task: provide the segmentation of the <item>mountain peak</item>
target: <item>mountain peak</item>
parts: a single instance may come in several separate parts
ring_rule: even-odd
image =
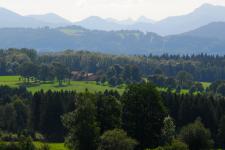
[[[200,8],[207,8],[213,7],[217,6],[209,3],[205,3],[201,5]]]
[[[88,17],[85,19],[83,20],[104,20],[100,17],[96,16],[91,16],[89,17]]]
[[[154,23],[155,21],[144,16],[140,16],[137,20],[137,22],[142,23]]]
[[[26,16],[32,18],[36,20],[48,23],[55,24],[64,25],[68,25],[72,24],[71,22],[60,16],[54,13],[46,13],[48,14],[38,15],[32,15]]]
[[[2,7],[0,7],[0,15],[3,16],[7,16],[8,15],[13,16],[11,15],[16,16],[20,16],[20,15],[12,11]]]
[[[206,3],[200,6],[200,7],[195,10],[196,11],[202,11],[215,10],[216,11],[217,9],[217,11],[225,8],[224,6],[219,5],[215,5],[208,3]]]
[[[0,6],[0,10],[3,11],[10,11],[11,13],[11,11],[5,8],[1,7]]]

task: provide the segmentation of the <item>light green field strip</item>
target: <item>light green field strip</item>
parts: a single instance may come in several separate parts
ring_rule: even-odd
[[[59,87],[57,82],[51,83],[50,82],[46,83],[33,83],[28,86],[27,87],[28,91],[30,91],[33,93],[37,91],[43,90],[46,91],[50,90],[55,91],[62,91],[60,90],[67,91],[72,91],[83,92],[87,89],[91,92],[97,92],[101,91],[102,92],[106,90],[118,90],[119,93],[121,93],[124,91],[124,87],[120,88],[115,88],[108,85],[99,85],[94,81],[71,81],[71,83],[70,84],[64,83],[64,85]],[[0,85],[6,85],[12,87],[19,87],[17,86],[24,84],[22,83],[24,82],[19,80],[19,76],[0,76]]]

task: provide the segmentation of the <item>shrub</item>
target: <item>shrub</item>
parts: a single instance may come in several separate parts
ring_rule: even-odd
[[[180,136],[181,140],[185,142],[188,146],[190,150],[210,150],[213,145],[213,140],[211,139],[211,135],[209,130],[205,128],[201,121],[198,118],[195,122],[190,124],[186,126],[181,129]]]
[[[137,144],[137,142],[133,139],[129,137],[128,137],[126,132],[120,129],[115,129],[113,130],[107,131],[102,135],[100,139],[100,143],[98,149],[99,150],[133,150]]]

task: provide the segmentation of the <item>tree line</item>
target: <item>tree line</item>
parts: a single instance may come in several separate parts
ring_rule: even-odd
[[[38,78],[44,80],[49,80],[57,76],[61,80],[62,76],[60,72],[65,72],[63,73],[74,71],[89,72],[98,75],[100,81],[109,81],[113,84],[133,82],[143,77],[147,78],[158,73],[170,78],[170,77],[177,78],[180,72],[186,72],[193,81],[197,81],[212,82],[225,79],[225,67],[224,56],[202,54],[198,55],[169,55],[165,54],[160,56],[149,55],[129,56],[121,56],[106,54],[83,51],[77,51],[67,50],[62,52],[44,53],[39,54],[35,50],[27,49],[9,49],[5,50],[0,50],[0,75],[16,75],[20,74],[26,76],[33,76],[39,73]],[[48,69],[60,73],[56,75],[46,72]],[[27,71],[24,67],[24,71],[22,66],[26,66],[30,69]],[[43,73],[48,73],[47,77]],[[124,76],[128,77],[125,80]],[[63,78],[69,78],[68,76]],[[54,67],[59,67],[60,69]]]
[[[24,87],[16,88],[11,88],[4,86],[0,87],[0,139],[4,141],[15,141],[19,140],[21,136],[29,136],[36,140],[55,142],[61,142],[65,140],[66,146],[72,150],[92,150],[96,149],[101,150],[111,150],[115,149],[122,150],[126,150],[162,149],[174,149],[177,147],[182,147],[182,149],[198,150],[216,148],[224,148],[225,134],[224,136],[225,126],[225,101],[224,97],[220,96],[201,94],[194,95],[190,94],[177,94],[169,91],[160,93],[151,83],[142,83],[138,84],[130,84],[121,96],[117,91],[109,91],[93,93],[87,92],[80,93],[65,91],[56,92],[50,91],[46,92],[40,91],[33,94],[29,93]]]

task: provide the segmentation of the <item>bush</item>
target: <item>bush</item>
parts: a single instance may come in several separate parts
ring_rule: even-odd
[[[186,126],[181,129],[180,136],[181,140],[185,142],[188,146],[190,150],[208,150],[212,148],[213,144],[213,140],[211,139],[211,135],[209,130],[205,128],[201,121],[198,118],[195,122],[190,124]]]
[[[181,141],[176,139],[174,139],[171,143],[170,145],[167,145],[163,147],[160,146],[156,148],[152,149],[145,149],[148,150],[189,150],[187,145]]]
[[[100,143],[98,149],[99,150],[133,150],[137,144],[137,142],[133,139],[129,137],[128,137],[126,132],[120,129],[115,129],[113,130],[107,131],[102,135],[100,139]]]
[[[7,133],[1,133],[0,136],[0,140],[3,141],[7,141],[11,142],[18,141],[18,135],[17,134]]]
[[[23,137],[19,140],[21,141],[18,143],[21,148],[21,150],[35,150],[35,146],[34,145],[31,137]]]
[[[168,150],[188,150],[188,146],[186,144],[179,140],[173,140],[171,144],[172,145],[165,146],[165,148],[163,149]]]
[[[46,144],[44,144],[37,150],[50,150],[50,149],[49,145],[45,143]]]
[[[163,147],[159,146],[159,147],[152,149],[145,149],[148,150],[165,150]]]
[[[18,146],[20,145],[13,142],[12,142],[8,144],[2,143],[0,145],[0,150],[22,150],[20,146]]]
[[[44,141],[44,139],[45,139],[43,135],[39,133],[35,133],[34,138],[35,141]]]

